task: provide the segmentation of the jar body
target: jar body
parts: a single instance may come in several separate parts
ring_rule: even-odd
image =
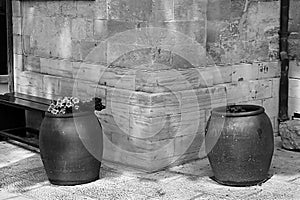
[[[208,158],[214,174],[214,179],[221,184],[230,185],[254,185],[267,179],[274,149],[274,139],[272,126],[269,118],[265,113],[263,108],[258,106],[246,105],[250,109],[243,114],[238,113],[237,116],[232,113],[226,116],[226,114],[220,112],[220,107],[212,111],[211,117],[207,125],[206,136],[206,143],[214,144],[209,148],[206,147]],[[255,109],[260,109],[260,112],[259,112]]]
[[[61,185],[75,185],[90,182],[98,179],[103,150],[103,143],[102,128],[100,123],[94,113],[85,113],[71,114],[60,116],[56,116],[49,113],[46,113],[40,128],[39,142],[41,157],[49,180],[52,184]]]

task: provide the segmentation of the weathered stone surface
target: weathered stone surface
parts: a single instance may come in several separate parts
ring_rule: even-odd
[[[61,12],[63,16],[69,17],[73,17],[72,18],[77,16],[77,11],[76,13],[77,8],[76,5],[76,1],[60,1]]]
[[[72,39],[78,40],[85,39],[87,36],[87,21],[83,18],[74,18],[73,20],[72,18],[71,24],[72,24],[71,28],[71,32],[72,36],[71,34]]]
[[[205,20],[206,18],[206,10],[207,0],[195,0],[197,1],[191,0],[174,0],[174,19],[177,20],[183,20],[196,21]]]
[[[289,42],[289,55],[294,59],[296,59],[300,57],[300,40],[298,39],[289,39],[288,44]]]
[[[174,20],[174,0],[154,0],[153,2],[152,9],[153,13],[152,11],[151,21],[161,22],[162,21],[169,21]]]
[[[234,19],[241,18],[244,12],[245,6],[246,1],[242,0],[232,0],[231,3],[231,19]]]
[[[208,0],[207,9],[207,19],[210,20],[228,20],[230,17],[231,5],[231,1],[229,0]]]
[[[69,19],[62,17],[47,17],[31,16],[32,25],[31,26],[31,31],[27,31],[30,36],[30,47],[34,49],[34,54],[38,56],[45,57],[52,57],[69,58],[71,55],[71,23]]]
[[[22,18],[20,17],[14,17],[12,18],[13,24],[13,34],[16,34],[21,35],[22,33]]]
[[[29,71],[36,72],[41,72],[41,63],[40,59],[42,58],[38,57],[32,56],[28,55],[30,56],[25,56],[24,59],[24,69]]]
[[[280,62],[276,61],[272,62],[256,62],[252,64],[255,65],[258,67],[258,79],[274,78],[279,77],[280,77]]]
[[[289,20],[289,31],[294,32],[300,33],[300,14],[299,12],[300,2],[296,0],[291,0],[290,3]]]
[[[13,57],[14,69],[16,71],[22,71],[24,67],[23,62],[23,57],[22,55],[14,54],[13,53]]]
[[[108,15],[107,10],[108,12],[108,8],[107,1],[109,0],[95,0],[94,5],[93,3],[94,13],[94,19],[108,19]]]
[[[108,14],[109,19],[112,19],[126,21],[148,21],[150,18],[152,11],[152,1],[146,0],[132,0],[128,1],[124,0],[110,0],[108,3],[109,7]]]
[[[20,17],[21,15],[21,6],[20,1],[16,0],[17,1],[12,1],[12,15],[15,17]]]
[[[92,28],[94,28],[93,32],[94,30],[94,35],[95,39],[103,40],[106,37],[107,33],[107,21],[105,20],[94,20],[94,27]]]
[[[50,16],[54,16],[61,15],[61,5],[60,1],[48,1],[46,2],[47,10],[47,15]]]
[[[280,125],[280,129],[279,129],[282,142],[282,146],[287,149],[294,150],[300,150],[300,120],[294,119],[296,120],[290,120],[285,122],[281,122]]]
[[[77,17],[84,18],[93,19],[94,17],[94,13],[95,11],[94,6],[94,2],[86,1],[76,1],[76,7]]]
[[[176,31],[177,31],[184,34],[189,37],[193,40],[197,41],[199,44],[203,44],[204,46],[206,39],[206,25],[205,20],[200,20],[198,21],[176,21],[157,23],[151,23],[149,24],[151,28],[151,26],[165,28],[169,30]]]
[[[17,54],[22,55],[23,51],[22,53],[22,36],[20,35],[13,35],[13,52]]]
[[[63,77],[73,77],[73,73],[72,66],[71,62],[68,60],[51,59],[45,58],[40,58],[40,72],[44,74],[46,74]]]

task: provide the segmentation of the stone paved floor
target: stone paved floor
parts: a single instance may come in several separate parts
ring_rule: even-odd
[[[291,199],[300,200],[300,153],[283,150],[280,146],[280,139],[276,137],[276,146],[271,168],[270,172],[273,176],[266,182],[260,186],[244,187],[231,187],[220,185],[209,178],[212,174],[207,158],[162,171],[150,174],[127,169],[119,166],[108,165],[108,163],[103,163],[101,170],[101,175],[99,180],[91,183],[75,186],[59,186],[51,185],[48,181],[39,154],[25,149],[13,144],[6,142],[0,142],[0,200],[27,200],[32,199],[43,200],[54,199],[61,200],[84,199],[88,200],[93,199],[154,199],[178,199],[182,200],[187,199],[244,199],[260,199],[264,200],[269,199]]]

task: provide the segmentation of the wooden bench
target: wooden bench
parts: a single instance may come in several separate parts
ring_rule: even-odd
[[[0,96],[0,136],[6,138],[12,139],[38,148],[38,130],[26,126],[26,120],[25,111],[28,110],[42,112],[44,116],[44,114],[50,104],[50,100],[42,98],[24,94],[18,93],[7,93]]]

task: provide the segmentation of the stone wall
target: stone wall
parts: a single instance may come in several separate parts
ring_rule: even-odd
[[[294,117],[294,113],[300,113],[300,95],[298,91],[299,91],[300,83],[300,62],[299,64],[300,56],[300,15],[298,11],[299,11],[300,7],[300,2],[296,0],[291,0],[290,3],[289,29],[290,33],[289,40],[289,54],[290,58],[289,81],[289,96],[288,113],[290,118]]]
[[[278,92],[280,70],[278,58],[279,1],[235,0],[108,0],[82,1],[21,1],[13,0],[13,14],[15,91],[50,98],[68,95],[75,95],[81,98],[102,97],[107,107],[105,111],[97,113],[103,125],[104,131],[104,159],[151,171],[204,156],[199,152],[203,139],[205,125],[213,107],[237,103],[252,103],[264,106],[272,122],[275,133],[277,133]]]

